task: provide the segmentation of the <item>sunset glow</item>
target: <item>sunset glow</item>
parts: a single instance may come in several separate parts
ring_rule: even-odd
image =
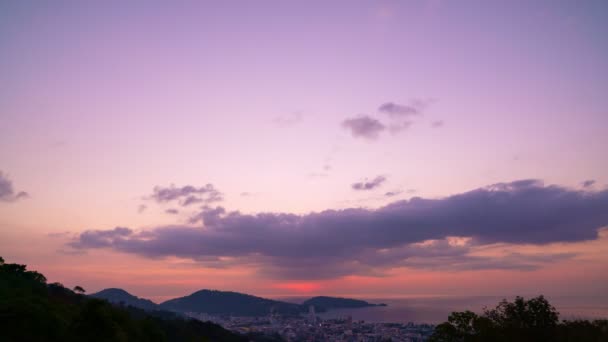
[[[274,1],[160,2],[151,7],[139,2],[51,2],[5,1],[0,4],[0,253],[7,261],[25,264],[68,286],[81,285],[91,293],[114,286],[158,302],[210,288],[269,297],[322,295],[385,298],[455,295],[607,295],[608,285],[608,1],[589,1],[585,7],[574,1],[415,1]]]

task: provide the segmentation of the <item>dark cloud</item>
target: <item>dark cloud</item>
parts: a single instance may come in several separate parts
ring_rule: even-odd
[[[435,256],[420,256],[416,255],[410,258],[404,263],[407,267],[447,271],[464,270],[475,270],[492,269],[532,271],[538,269],[544,265],[575,257],[576,253],[549,253],[533,254],[511,253],[504,255],[490,258],[481,256],[471,255],[467,248],[461,248],[460,254],[452,252],[453,255]],[[441,248],[447,251],[451,251],[455,249],[453,246],[442,244]]]
[[[200,203],[209,203],[218,202],[223,200],[223,194],[216,189],[212,184],[207,184],[202,187],[196,187],[191,185],[187,185],[182,187],[176,187],[172,185],[168,187],[155,186],[153,190],[153,194],[149,197],[159,203],[166,203],[176,201],[179,205],[184,206]]]
[[[2,171],[0,171],[0,201],[10,202],[15,201],[21,199],[29,198],[29,193],[22,191],[15,193],[12,182],[4,175]]]
[[[434,101],[429,99],[425,100],[421,99],[413,99],[406,105],[402,104],[398,104],[394,102],[388,102],[384,103],[378,107],[378,111],[382,113],[387,114],[392,118],[401,119],[408,117],[415,116],[423,114],[423,111]]]
[[[384,196],[389,197],[393,197],[398,195],[402,193],[402,191],[400,190],[395,190],[393,191],[389,191],[384,194]]]
[[[342,122],[342,127],[349,130],[354,138],[363,138],[367,139],[374,140],[378,138],[380,133],[386,129],[385,125],[376,119],[365,115],[347,119]]]
[[[209,226],[220,219],[222,215],[226,213],[226,210],[222,207],[211,208],[209,207],[204,207],[202,211],[197,214],[192,216],[189,220],[189,223],[194,224],[199,222]]]
[[[179,210],[172,208],[168,209],[167,210],[166,208],[165,213],[173,215],[175,215],[179,213]]]
[[[555,186],[546,186],[538,180],[522,180],[509,183],[500,183],[439,199],[414,198],[395,202],[377,209],[357,208],[325,211],[301,215],[282,213],[243,214],[237,211],[228,212],[223,208],[205,208],[190,220],[193,224],[203,222],[202,226],[168,226],[136,232],[126,228],[86,231],[70,243],[72,249],[105,248],[150,257],[175,256],[195,260],[205,265],[226,266],[236,264],[253,266],[274,277],[299,279],[330,278],[354,274],[381,275],[389,268],[402,267],[452,269],[508,268],[530,270],[551,262],[573,256],[564,254],[526,255],[512,253],[499,256],[481,256],[473,249],[498,243],[513,244],[543,244],[555,242],[574,242],[597,239],[599,228],[608,226],[608,191],[584,191]],[[453,242],[454,237],[462,237],[461,242]]]
[[[417,115],[421,113],[421,106],[407,105],[403,105],[392,102],[388,102],[379,106],[378,111],[389,115],[395,117],[403,117],[408,116]]]
[[[389,119],[386,123],[367,115],[361,115],[357,117],[347,119],[342,122],[342,127],[350,130],[353,137],[374,140],[378,138],[383,131],[387,130],[394,135],[410,128],[414,122],[411,119],[422,114],[424,110],[433,100],[422,100],[416,99],[411,101],[408,105],[399,104],[394,102],[388,102],[381,104],[378,108],[378,112],[388,115]]]
[[[202,203],[204,201],[203,198],[191,195],[186,197],[181,201],[181,205],[186,206],[188,206],[192,204]]]
[[[378,176],[373,179],[374,180],[368,181],[367,178],[363,181],[354,183],[351,185],[352,189],[357,190],[371,190],[376,188],[386,181],[386,177],[382,176]]]
[[[588,188],[593,186],[596,182],[595,180],[586,180],[581,183],[581,184],[584,188]]]
[[[125,241],[133,236],[133,230],[123,227],[117,227],[111,230],[89,230],[80,234],[77,240],[71,242],[69,246],[76,248],[92,248],[113,247],[122,240]]]

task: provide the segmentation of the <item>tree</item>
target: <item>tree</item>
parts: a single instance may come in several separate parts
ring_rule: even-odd
[[[542,295],[528,300],[517,296],[512,303],[504,299],[492,310],[485,309],[483,314],[479,316],[471,311],[457,312],[450,314],[447,322],[438,325],[429,341],[437,342],[506,341],[538,342],[547,341],[608,341],[608,321],[604,320],[588,321],[559,322],[559,313]]]
[[[547,341],[554,340],[556,328],[559,322],[559,314],[553,306],[542,295],[526,301],[523,297],[516,297],[513,302],[509,302],[503,299],[495,309],[489,310],[485,310],[484,315],[498,325],[501,329],[504,335],[508,340],[531,341]]]
[[[434,331],[432,335],[428,340],[428,342],[454,342],[459,341],[459,334],[455,326],[447,322],[445,322],[436,326]]]
[[[517,296],[512,303],[503,299],[495,309],[484,311],[484,315],[503,326],[508,327],[527,329],[528,328],[538,328],[555,327],[559,322],[559,314],[553,306],[541,295],[526,301],[523,297]]]
[[[84,294],[86,292],[85,289],[80,286],[79,287],[78,285],[73,288],[73,291],[80,294]]]
[[[184,319],[178,315],[170,312],[158,312],[151,313],[132,307],[117,307],[106,301],[76,294],[59,283],[47,284],[44,276],[38,272],[26,270],[26,265],[5,263],[0,258],[0,341],[21,342],[43,341],[48,342],[74,342],[79,341],[102,342],[119,341],[168,342],[210,341],[227,342],[244,342],[257,339],[250,339],[242,335],[233,333],[213,323]],[[77,292],[78,288],[83,291],[82,287],[78,286],[73,288]]]
[[[500,341],[494,332],[495,325],[487,317],[479,316],[473,312],[467,310],[463,312],[454,312],[449,315],[448,321],[437,326],[434,333],[428,341],[435,342],[488,341]]]
[[[463,337],[469,336],[474,334],[475,330],[474,328],[475,322],[479,317],[474,313],[468,310],[463,312],[453,312],[448,318],[448,323],[452,325],[456,328],[457,333]]]

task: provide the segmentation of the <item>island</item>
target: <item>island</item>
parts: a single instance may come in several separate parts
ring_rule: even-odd
[[[354,299],[337,297],[317,296],[304,301],[301,305],[308,307],[309,306],[314,306],[316,312],[322,312],[333,309],[356,308],[372,307],[381,306],[386,306],[388,305],[383,303],[377,304],[373,304],[363,300]]]

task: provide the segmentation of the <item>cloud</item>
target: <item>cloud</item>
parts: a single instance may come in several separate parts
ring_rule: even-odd
[[[513,270],[532,271],[540,268],[544,265],[575,257],[577,253],[547,253],[525,254],[512,252],[507,254],[494,257],[481,256],[471,254],[469,248],[463,248],[460,253],[453,253],[453,255],[436,256],[414,256],[409,258],[404,264],[404,266],[420,269],[427,269],[447,271],[482,270],[486,269],[501,270]],[[448,251],[452,251],[456,248],[445,244],[442,248]]]
[[[409,128],[410,128],[413,123],[414,122],[408,121],[401,121],[403,122],[393,123],[388,126],[389,130],[392,134],[396,134]]]
[[[27,192],[21,191],[15,196],[15,198],[16,200],[21,199],[29,198],[30,196]]]
[[[202,211],[193,216],[189,219],[189,223],[194,224],[199,222],[204,223],[209,226],[220,219],[222,215],[226,213],[226,210],[222,207],[211,208],[209,207],[204,207]]]
[[[393,102],[388,102],[381,104],[378,108],[378,112],[388,115],[389,121],[385,123],[368,115],[362,115],[352,118],[345,119],[342,123],[342,127],[351,131],[351,135],[356,138],[363,138],[371,140],[377,139],[383,131],[387,130],[393,134],[399,133],[411,127],[414,122],[410,119],[423,114],[423,110],[434,100],[428,100],[414,99],[407,105],[400,104]]]
[[[389,115],[393,117],[404,117],[409,116],[416,115],[420,114],[420,107],[411,105],[403,105],[397,104],[393,102],[388,102],[379,106],[378,111]]]
[[[581,183],[581,184],[583,188],[589,188],[593,186],[594,184],[595,186],[596,181],[594,180],[586,180]]]
[[[414,189],[409,189],[403,190],[399,189],[397,190],[389,191],[384,194],[385,197],[393,197],[404,193],[411,194],[416,193],[416,190]]]
[[[386,181],[386,177],[382,176],[378,176],[373,179],[374,180],[368,181],[367,182],[367,178],[363,181],[354,183],[351,185],[352,189],[357,190],[371,190],[376,188],[380,186]]]
[[[378,108],[378,112],[382,113],[387,114],[391,117],[397,119],[401,119],[409,117],[421,115],[428,105],[431,104],[432,100],[412,99],[408,105],[399,104],[392,102],[388,102],[381,104]]]
[[[147,206],[143,204],[142,204],[138,206],[137,211],[139,213],[143,213],[147,208]]]
[[[112,247],[122,239],[123,240],[130,238],[133,234],[133,230],[123,227],[117,227],[111,230],[89,230],[81,233],[76,241],[70,242],[70,246],[76,248],[81,248],[85,247],[90,248]]]
[[[440,120],[436,121],[434,121],[431,123],[431,127],[434,128],[439,128],[444,126],[444,121]]]
[[[352,136],[356,138],[362,138],[372,140],[378,139],[380,133],[386,129],[386,126],[376,119],[365,115],[347,119],[342,122],[342,127],[346,129],[350,130]]]
[[[598,229],[608,226],[608,190],[599,191],[575,190],[554,185],[548,186],[537,180],[521,180],[508,183],[500,183],[437,199],[415,198],[397,201],[377,209],[354,208],[339,210],[328,210],[308,214],[272,213],[244,214],[237,211],[228,212],[222,207],[204,209],[191,219],[192,224],[203,222],[202,226],[183,225],[165,226],[136,232],[127,228],[85,231],[68,244],[75,249],[106,248],[153,258],[174,256],[191,259],[207,266],[249,265],[272,277],[287,279],[308,279],[333,278],[349,275],[363,275],[380,276],[390,269],[400,267],[443,269],[512,269],[531,270],[552,262],[574,256],[569,254],[520,254],[484,255],[479,253],[479,249],[497,244],[531,244],[566,243],[598,239]]]
[[[177,202],[180,206],[187,206],[199,203],[209,203],[218,202],[223,200],[223,194],[216,189],[212,184],[207,184],[202,187],[196,187],[191,185],[187,185],[182,187],[176,187],[173,185],[166,187],[155,186],[153,190],[153,193],[149,198],[154,200],[159,203]]]
[[[12,202],[21,199],[29,198],[29,193],[22,191],[15,193],[12,182],[8,178],[8,177],[4,175],[2,171],[0,171],[0,201],[8,202]]]
[[[167,210],[166,208],[165,213],[173,215],[175,215],[179,213],[179,210],[172,208],[168,209]]]

